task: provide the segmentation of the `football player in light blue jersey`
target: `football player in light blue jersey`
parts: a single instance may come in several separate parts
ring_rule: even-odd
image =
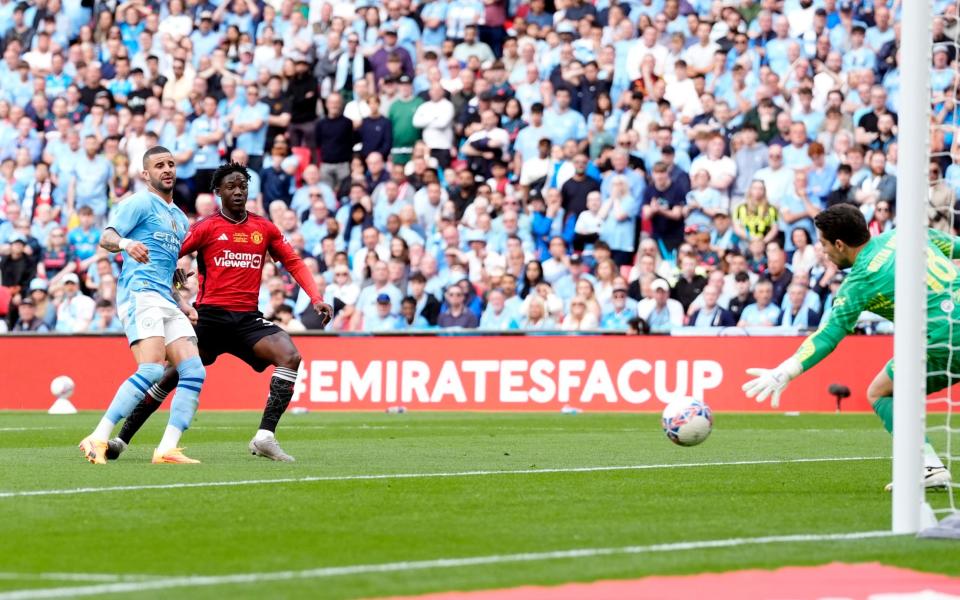
[[[176,163],[171,152],[162,146],[153,146],[144,153],[142,176],[148,188],[131,196],[117,206],[100,240],[100,246],[111,252],[123,252],[124,262],[118,285],[118,312],[138,366],[137,371],[121,384],[110,406],[92,434],[79,444],[86,459],[95,464],[106,464],[107,443],[117,422],[131,413],[147,391],[163,375],[165,359],[175,365],[181,380],[172,402],[168,426],[153,456],[153,463],[195,463],[200,462],[186,457],[178,446],[182,432],[188,428],[197,409],[199,394],[205,379],[205,370],[199,357],[194,328],[197,314],[172,287],[179,252],[189,226],[186,216],[173,202],[172,196],[176,180]]]

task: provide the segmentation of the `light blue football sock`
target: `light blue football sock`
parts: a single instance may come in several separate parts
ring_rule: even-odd
[[[172,401],[168,425],[177,428],[182,432],[188,429],[197,410],[199,393],[205,380],[205,369],[199,357],[192,357],[181,362],[177,367],[179,380],[175,394]]]
[[[163,365],[156,363],[144,363],[139,365],[137,371],[120,385],[113,400],[106,412],[105,418],[115,424],[121,419],[127,417],[142,399],[149,388],[160,379],[164,371]]]

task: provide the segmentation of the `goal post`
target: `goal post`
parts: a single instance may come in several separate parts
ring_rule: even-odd
[[[928,172],[930,153],[929,137],[931,105],[930,72],[932,48],[931,25],[931,0],[910,0],[903,3],[901,27],[900,62],[901,90],[898,115],[897,240],[895,279],[894,390],[892,528],[894,533],[914,533],[921,530],[924,498],[923,473],[923,452],[926,406],[926,271]]]

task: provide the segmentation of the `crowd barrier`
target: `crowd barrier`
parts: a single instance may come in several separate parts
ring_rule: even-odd
[[[741,390],[747,367],[772,367],[794,352],[801,337],[637,337],[596,335],[444,336],[351,336],[301,335],[293,337],[304,359],[292,406],[318,410],[382,410],[399,404],[411,410],[530,411],[558,411],[567,405],[589,412],[659,411],[671,399],[682,397],[702,398],[716,411],[770,412],[771,407],[746,398]],[[103,409],[108,405],[119,383],[136,368],[123,336],[0,336],[0,409],[47,410],[53,401],[49,388],[52,378],[64,374],[76,381],[73,402],[78,409]],[[869,411],[865,388],[892,354],[891,336],[856,336],[845,339],[831,357],[791,384],[781,401],[780,411],[835,411],[837,401],[827,390],[833,382],[849,386],[853,396],[843,401],[842,411]],[[202,410],[261,410],[267,394],[269,371],[257,374],[233,356],[223,356],[209,369],[200,402]]]

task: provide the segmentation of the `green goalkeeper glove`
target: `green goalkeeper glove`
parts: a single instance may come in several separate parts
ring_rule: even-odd
[[[798,376],[803,370],[801,363],[795,357],[790,357],[774,369],[752,368],[747,369],[746,373],[754,377],[741,387],[749,399],[756,397],[757,402],[763,403],[767,398],[771,396],[771,408],[778,408],[781,394],[791,380]]]

